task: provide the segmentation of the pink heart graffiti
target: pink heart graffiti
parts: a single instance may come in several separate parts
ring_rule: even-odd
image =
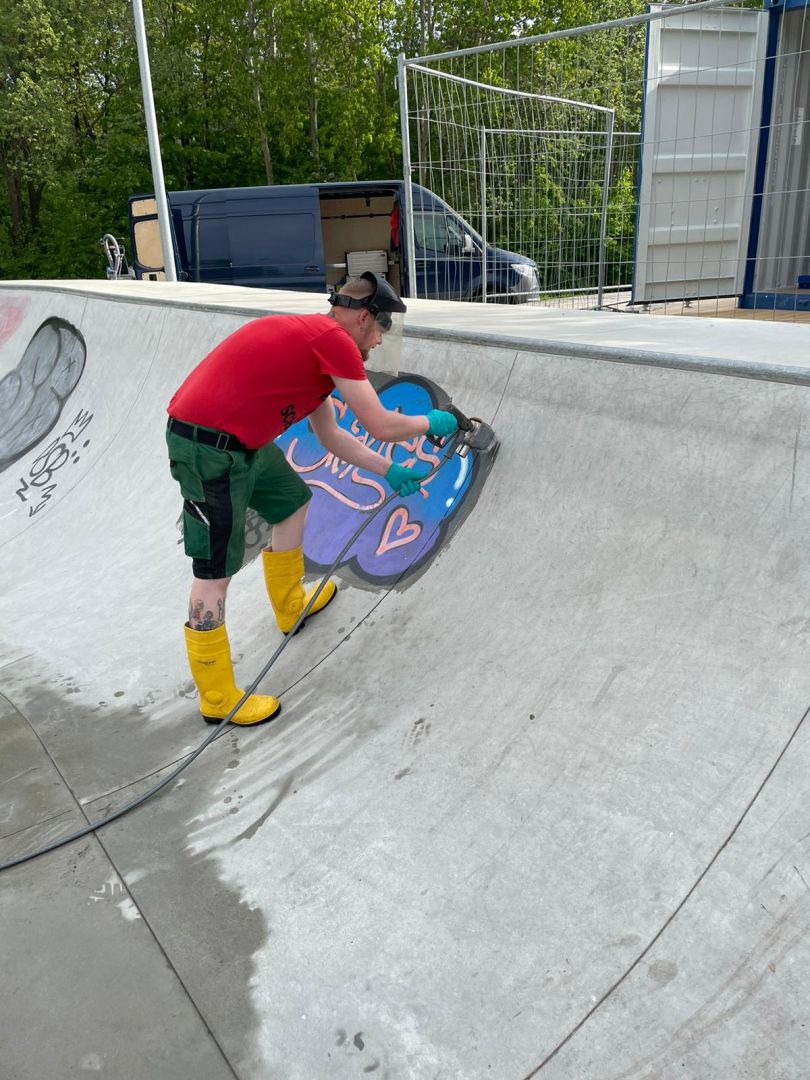
[[[406,508],[398,507],[391,514],[386,522],[376,554],[382,555],[391,550],[405,545],[418,538],[422,531],[422,526],[415,522],[410,522]],[[392,532],[395,538],[392,539]]]

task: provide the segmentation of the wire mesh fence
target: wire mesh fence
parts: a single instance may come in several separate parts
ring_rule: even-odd
[[[415,295],[472,300],[523,302],[632,311],[793,318],[810,317],[810,150],[810,44],[806,37],[807,4],[765,9],[706,0],[702,3],[654,6],[644,15],[479,48],[400,61],[400,87],[406,191],[410,195],[409,270]]]

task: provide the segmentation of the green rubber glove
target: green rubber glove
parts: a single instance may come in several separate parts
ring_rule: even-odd
[[[385,475],[386,482],[402,497],[410,495],[419,490],[421,481],[426,478],[428,472],[405,467],[397,464],[392,463]]]
[[[427,434],[434,437],[443,437],[448,436],[454,433],[458,427],[458,423],[455,416],[450,412],[434,409],[427,413],[427,417],[429,425]]]

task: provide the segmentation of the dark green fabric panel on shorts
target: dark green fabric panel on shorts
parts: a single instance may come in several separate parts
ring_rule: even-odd
[[[244,532],[247,503],[252,489],[255,453],[219,450],[167,431],[166,437],[172,475],[179,484],[184,501],[184,547],[187,554],[194,559],[194,572],[197,577],[216,578],[232,576],[241,566],[244,555]]]
[[[293,469],[276,443],[270,443],[256,451],[219,450],[167,430],[166,436],[172,475],[179,485],[184,501],[184,545],[187,554],[195,560],[194,572],[197,577],[230,577],[241,568],[245,551],[245,518],[248,507],[255,510],[270,526],[286,520],[309,501],[311,494],[309,487]]]
[[[253,491],[247,504],[271,525],[285,520],[307,503],[311,497],[311,490],[287,461],[284,454],[276,444],[271,442],[256,452],[256,466]]]

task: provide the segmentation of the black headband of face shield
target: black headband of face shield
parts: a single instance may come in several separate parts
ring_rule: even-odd
[[[392,322],[391,312],[404,312],[408,309],[393,289],[384,279],[379,279],[372,271],[366,271],[361,275],[361,279],[369,281],[374,286],[374,291],[367,297],[357,298],[335,292],[329,296],[329,303],[334,306],[341,306],[349,308],[365,308],[374,316],[375,320],[382,330],[387,332],[391,328]]]

